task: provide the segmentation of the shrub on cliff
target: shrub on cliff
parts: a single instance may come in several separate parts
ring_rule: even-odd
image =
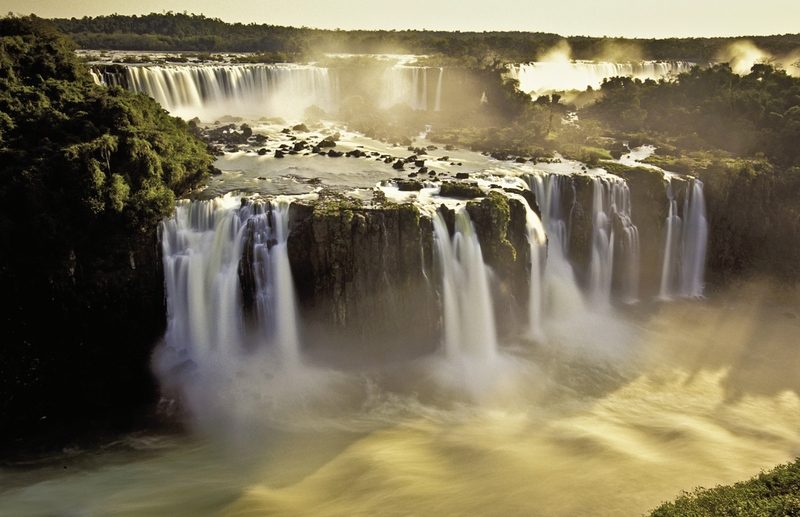
[[[98,406],[125,405],[125,397],[142,397],[150,344],[163,329],[162,291],[155,240],[158,222],[173,211],[175,199],[204,180],[212,160],[203,143],[190,134],[185,123],[167,115],[154,100],[116,88],[96,86],[74,53],[71,43],[44,22],[33,17],[0,19],[0,250],[0,278],[4,291],[4,338],[0,355],[0,436],[13,426],[75,410],[90,413]]]

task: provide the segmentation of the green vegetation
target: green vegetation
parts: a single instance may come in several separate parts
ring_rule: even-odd
[[[779,165],[792,165],[800,162],[800,149],[796,144],[800,137],[800,80],[768,65],[755,65],[750,74],[742,77],[732,72],[728,65],[716,65],[707,69],[696,68],[675,82],[640,81],[628,78],[614,78],[605,82],[601,89],[603,96],[597,103],[586,110],[587,114],[618,130],[629,132],[645,131],[666,137],[672,145],[684,150],[719,149],[741,156],[755,156],[760,153]]]
[[[652,512],[651,517],[694,516],[722,516],[739,517],[795,516],[800,515],[800,458],[791,463],[779,466],[768,472],[762,473],[752,479],[729,486],[721,486],[711,489],[699,488],[690,493],[685,493],[673,502],[666,503]]]
[[[163,289],[155,243],[157,224],[174,210],[175,199],[203,181],[213,160],[203,143],[191,135],[183,121],[170,117],[154,100],[119,89],[95,86],[75,55],[72,45],[47,24],[32,18],[0,19],[0,210],[0,277],[9,306],[3,313],[4,338],[0,354],[0,433],[24,433],[32,426],[58,425],[59,418],[66,415],[72,422],[81,415],[108,412],[118,403],[150,397],[147,357],[150,345],[163,330]]]
[[[312,56],[318,52],[385,53],[390,52],[445,55],[451,58],[467,58],[495,54],[509,61],[530,61],[565,40],[576,59],[591,59],[600,56],[613,56],[620,53],[645,59],[707,61],[714,60],[720,51],[732,42],[734,38],[673,38],[656,40],[584,37],[563,38],[557,34],[516,32],[373,31],[324,30],[238,23],[230,24],[203,16],[168,12],[164,14],[153,13],[141,16],[117,15],[53,20],[58,27],[73,38],[82,48],[163,51],[252,52],[281,52],[297,56]],[[800,34],[749,38],[759,47],[774,54],[782,54],[800,47]]]

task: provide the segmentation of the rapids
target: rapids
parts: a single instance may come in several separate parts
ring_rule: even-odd
[[[733,482],[800,454],[800,389],[795,376],[800,357],[793,344],[799,324],[768,298],[773,295],[765,286],[749,286],[740,300],[722,304],[683,302],[667,305],[627,325],[628,336],[608,334],[601,326],[582,330],[603,338],[603,345],[588,354],[572,355],[568,346],[502,352],[502,376],[485,388],[481,403],[460,402],[443,392],[432,373],[444,367],[437,359],[402,365],[403,373],[381,372],[297,373],[297,380],[328,378],[299,398],[299,386],[287,387],[288,380],[261,376],[261,388],[268,399],[271,391],[298,396],[271,413],[258,414],[259,425],[235,426],[229,418],[191,437],[137,435],[99,451],[90,450],[48,459],[44,467],[31,471],[5,467],[0,478],[0,515],[345,515],[442,513],[447,514],[576,515],[591,507],[593,515],[639,514],[693,486]],[[244,385],[230,386],[237,397],[253,397]],[[617,358],[610,362],[607,347],[619,349]]]

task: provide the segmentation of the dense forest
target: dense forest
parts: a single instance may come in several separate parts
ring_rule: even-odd
[[[508,61],[517,62],[530,61],[566,39],[575,59],[591,59],[600,57],[708,62],[716,59],[720,52],[732,42],[734,38],[693,38],[637,39],[584,37],[563,38],[557,34],[520,32],[484,32],[325,30],[257,24],[228,23],[200,15],[171,13],[136,16],[117,15],[53,20],[57,27],[72,38],[81,48],[99,49],[163,51],[250,52],[282,53],[300,58],[311,58],[322,52],[442,54],[451,57],[466,57],[493,53]],[[776,36],[763,36],[748,38],[757,46],[774,55],[785,54],[800,47],[800,34]]]
[[[95,86],[83,64],[76,58],[73,45],[48,24],[29,18],[0,18],[0,211],[0,276],[7,305],[3,310],[4,341],[0,347],[0,436],[59,426],[62,418],[73,422],[86,415],[105,415],[115,408],[129,408],[152,397],[147,361],[151,344],[163,330],[163,296],[156,252],[156,226],[173,211],[175,199],[204,180],[213,161],[204,144],[192,135],[183,121],[171,117],[152,99],[120,89]]]

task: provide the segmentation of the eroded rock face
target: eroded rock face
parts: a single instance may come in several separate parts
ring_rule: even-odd
[[[594,185],[591,177],[587,175],[574,175],[571,179],[574,189],[574,200],[569,217],[569,236],[568,255],[575,271],[576,278],[581,286],[585,288],[589,283],[588,273],[591,260],[593,228],[593,193]]]
[[[667,192],[667,183],[659,170],[638,167],[616,171],[616,174],[625,179],[630,187],[632,208],[631,215],[632,220],[639,230],[640,248],[640,291],[644,297],[652,297],[657,295],[659,291],[665,234],[665,227],[668,209]],[[683,192],[685,180],[674,177],[675,187],[675,192]]]
[[[301,311],[309,326],[310,344],[333,340],[343,343],[388,347],[401,340],[408,351],[429,351],[439,346],[440,330],[439,280],[434,255],[432,219],[412,204],[400,204],[381,201],[369,205],[331,193],[323,193],[319,200],[295,202],[290,209],[289,255]],[[493,285],[499,321],[510,327],[516,312],[527,300],[530,259],[524,206],[517,200],[510,200],[497,191],[480,200],[470,201],[467,208],[482,246],[485,262],[492,269],[495,279]],[[446,208],[442,207],[446,220],[451,219]]]
[[[421,216],[418,209],[410,204],[383,203],[364,207],[360,202],[332,194],[323,194],[319,201],[294,203],[290,210],[289,255],[301,309],[316,328],[309,329],[321,340],[331,328],[340,334],[336,338],[355,338],[359,341],[400,337],[414,346],[434,343],[438,319],[434,291],[426,274],[433,268],[431,220]]]

